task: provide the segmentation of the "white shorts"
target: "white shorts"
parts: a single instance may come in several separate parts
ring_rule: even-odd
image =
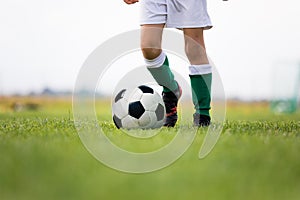
[[[141,25],[148,24],[165,24],[166,27],[173,28],[199,28],[201,27],[207,29],[211,28],[212,26],[210,18],[207,12],[207,5],[206,0],[141,0],[141,18],[140,23]]]

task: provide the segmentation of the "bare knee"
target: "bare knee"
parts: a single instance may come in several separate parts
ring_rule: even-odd
[[[153,35],[155,36],[153,36],[149,33],[148,32],[150,32],[149,30],[147,33],[144,33],[144,35],[142,35],[141,42],[141,48],[144,58],[151,60],[159,56],[162,50],[161,49],[161,37],[157,36],[156,37],[154,33]]]
[[[145,59],[152,60],[156,58],[160,55],[162,51],[161,49],[153,48],[148,48],[144,47],[143,49],[142,47],[142,52]]]
[[[194,29],[188,28],[190,29],[184,29],[185,47],[185,52],[191,64],[194,65],[206,64],[209,62],[207,57],[204,40],[203,33],[203,29],[199,28]]]
[[[162,50],[161,49],[161,43],[164,24],[157,24],[153,25],[143,25],[141,29],[141,49],[143,54],[145,58],[151,60],[159,56]]]
[[[202,45],[194,40],[189,38],[185,40],[185,52],[191,64],[194,65],[208,64],[209,61],[208,60],[206,52],[205,46]]]

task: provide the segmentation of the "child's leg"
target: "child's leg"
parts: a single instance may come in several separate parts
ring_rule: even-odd
[[[163,32],[164,24],[159,24],[155,25],[143,25],[141,29],[141,47],[146,64],[148,69],[152,75],[159,85],[163,86],[165,92],[175,91],[178,87],[176,81],[174,80],[174,76],[169,67],[169,63],[167,57],[161,48],[162,32]]]
[[[203,28],[184,28],[185,42],[185,49],[186,53],[191,65],[189,69],[190,69],[190,78],[193,95],[193,101],[195,108],[196,112],[194,116],[194,121],[195,125],[203,126],[204,125],[208,125],[210,121],[210,114],[209,114],[211,99],[211,92],[212,70],[208,60],[205,48],[204,40],[203,35]]]
[[[163,98],[166,109],[166,118],[164,126],[172,127],[176,125],[177,119],[177,106],[178,100],[181,95],[181,90],[174,78],[174,76],[169,67],[168,59],[164,52],[161,49],[162,31],[163,33],[164,23],[159,25],[143,25],[141,31],[141,48],[146,62],[147,68],[154,78],[159,85],[163,86]]]

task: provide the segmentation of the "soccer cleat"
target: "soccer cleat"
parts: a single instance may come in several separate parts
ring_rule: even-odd
[[[193,122],[194,126],[201,127],[206,127],[210,125],[211,118],[209,116],[205,115],[200,115],[199,113],[195,113],[193,116]]]
[[[178,118],[177,111],[177,107],[178,101],[182,94],[182,90],[178,83],[178,88],[176,91],[172,92],[164,92],[162,93],[163,99],[165,105],[166,111],[166,117],[165,121],[164,126],[169,127],[174,127],[176,123]]]

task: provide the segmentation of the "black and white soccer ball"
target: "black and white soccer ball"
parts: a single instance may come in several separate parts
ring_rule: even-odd
[[[164,124],[165,116],[165,107],[162,98],[154,89],[146,85],[142,85],[132,90],[124,89],[117,93],[113,101],[112,106],[113,121],[117,128],[132,129],[149,129],[160,128]]]

